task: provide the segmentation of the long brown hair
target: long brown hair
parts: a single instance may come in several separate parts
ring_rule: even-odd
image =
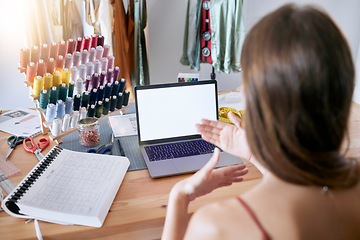
[[[249,146],[255,157],[277,176],[289,182],[305,185],[315,185],[333,187],[349,187],[355,185],[359,180],[359,168],[356,160],[346,158],[339,153],[346,131],[354,87],[354,68],[350,50],[346,40],[336,25],[327,14],[322,11],[310,6],[298,7],[290,4],[282,7],[264,17],[251,29],[246,38],[243,47],[241,61],[243,72],[246,104],[245,127]]]

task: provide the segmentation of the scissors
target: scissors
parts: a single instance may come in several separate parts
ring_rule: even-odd
[[[33,139],[34,138],[25,138],[23,142],[23,146],[26,152],[34,153],[35,155],[38,159],[40,161],[42,160],[44,156],[41,153],[42,150],[48,146],[50,142],[49,139],[45,138],[43,138],[39,139],[37,144],[36,145]],[[29,142],[31,143],[31,147],[30,148],[27,144],[27,142]]]
[[[12,135],[14,136],[10,136],[7,140],[7,142],[10,146],[7,154],[5,158],[6,159],[8,158],[16,146],[22,143],[23,143],[23,142],[26,137],[24,136],[18,136]]]
[[[112,150],[113,143],[114,137],[114,135],[112,134],[110,143],[103,145],[96,149],[90,149],[86,152],[90,153],[105,154],[107,152]]]

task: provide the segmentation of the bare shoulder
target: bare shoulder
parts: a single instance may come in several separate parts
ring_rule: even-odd
[[[258,236],[258,230],[248,215],[246,211],[236,198],[229,199],[206,205],[197,210],[190,219],[186,234],[184,239],[194,239],[198,238],[207,239],[239,239],[239,237],[250,238]]]

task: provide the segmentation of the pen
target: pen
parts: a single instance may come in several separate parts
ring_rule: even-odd
[[[125,156],[124,150],[121,144],[120,138],[119,140],[118,138],[119,147],[121,156]]]

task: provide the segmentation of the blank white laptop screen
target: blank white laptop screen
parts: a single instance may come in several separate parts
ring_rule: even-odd
[[[139,131],[140,141],[147,141],[199,134],[198,133],[194,124],[200,123],[202,119],[217,120],[216,89],[216,84],[195,84],[189,85],[173,87],[158,88],[142,89],[137,91],[137,104]]]

